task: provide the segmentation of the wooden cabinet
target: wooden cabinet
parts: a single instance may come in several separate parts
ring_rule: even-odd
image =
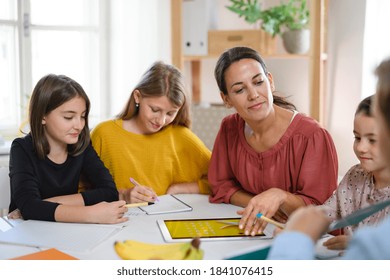
[[[311,48],[309,54],[305,56],[310,60],[309,78],[310,110],[310,115],[323,124],[324,120],[325,86],[326,47],[326,24],[328,0],[318,0],[314,1],[310,1],[311,27]],[[184,61],[188,61],[191,63],[192,81],[192,99],[194,103],[200,102],[201,74],[201,61],[206,57],[192,56],[184,56],[182,48],[182,0],[171,0],[172,38],[172,63],[180,69],[184,69]],[[261,54],[264,58],[271,57],[279,57],[283,59],[290,59],[298,56],[296,55]]]
[[[250,30],[208,30],[208,56],[214,57],[218,57],[224,50],[234,47],[238,45],[246,46],[256,50],[264,56],[270,55],[276,52],[276,39],[272,38],[272,36],[262,30],[256,29]]]

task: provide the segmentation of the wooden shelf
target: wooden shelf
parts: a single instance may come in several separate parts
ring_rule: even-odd
[[[318,0],[314,1],[310,1],[310,12],[311,18],[310,22],[311,38],[311,48],[308,55],[277,54],[273,55],[262,55],[264,59],[309,59],[310,66],[309,71],[309,75],[310,115],[324,125],[325,117],[325,69],[327,56],[326,53],[326,22],[328,6],[328,0]],[[201,61],[205,59],[218,58],[215,56],[184,56],[182,48],[182,20],[181,16],[182,6],[182,0],[171,0],[172,22],[172,61],[179,69],[183,69],[185,61],[191,63],[192,81],[192,100],[195,104],[200,102],[201,76]]]
[[[286,54],[288,53],[284,54],[266,55],[262,55],[262,58],[267,59],[306,59],[310,58],[310,56],[305,54],[306,55],[290,54]],[[186,61],[200,61],[204,59],[215,59],[219,57],[217,56],[212,56],[207,55],[203,56],[183,56],[183,60]]]

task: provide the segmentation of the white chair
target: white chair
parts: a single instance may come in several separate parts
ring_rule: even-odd
[[[9,168],[7,167],[0,167],[0,212],[1,216],[8,214],[8,209],[10,201],[10,185],[9,172]]]

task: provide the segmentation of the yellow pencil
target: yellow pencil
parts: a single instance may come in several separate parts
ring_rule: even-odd
[[[151,205],[155,204],[152,202],[143,202],[141,203],[137,203],[127,204],[123,206],[127,208],[132,208]]]
[[[282,224],[264,216],[262,213],[258,213],[256,216],[256,217],[261,219],[276,226],[281,229],[284,229],[284,224]]]

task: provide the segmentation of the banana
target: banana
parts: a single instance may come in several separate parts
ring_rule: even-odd
[[[127,240],[122,242],[118,242],[118,241],[114,243],[114,249],[121,259],[128,260],[155,260],[159,259],[164,260],[196,260],[203,259],[204,254],[203,250],[199,248],[200,244],[200,240],[197,237],[190,242],[183,243],[165,244],[154,244],[141,242],[133,240]]]

